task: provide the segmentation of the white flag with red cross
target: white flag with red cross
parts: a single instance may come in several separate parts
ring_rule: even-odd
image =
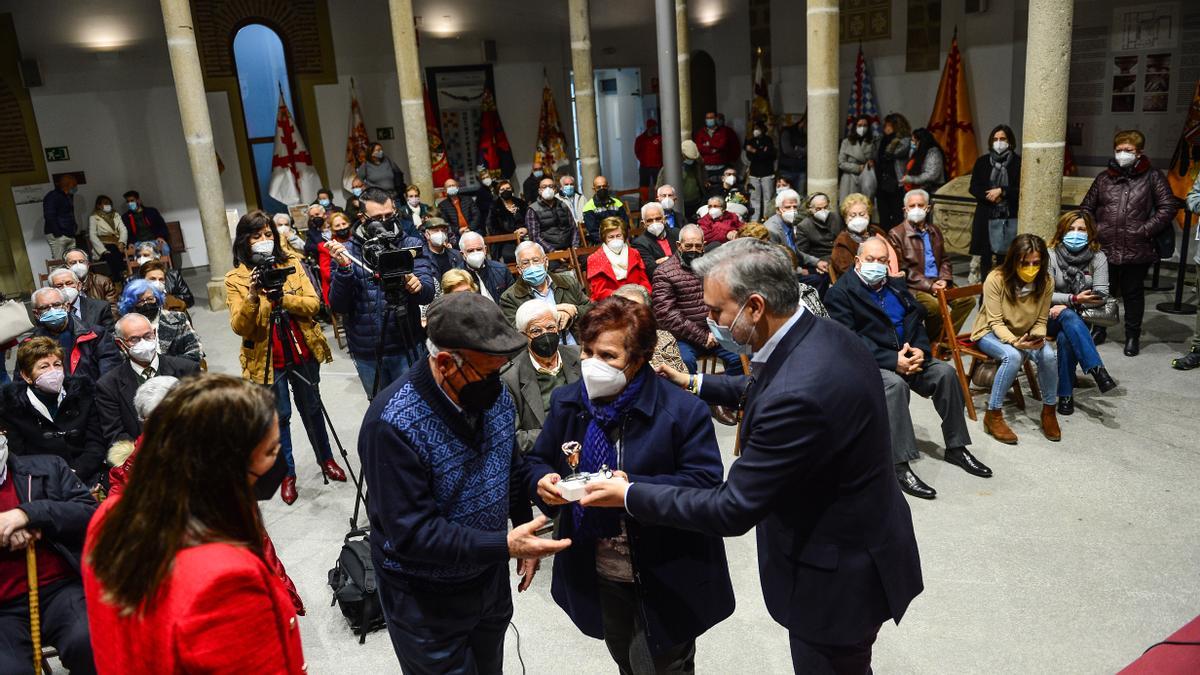
[[[313,165],[312,159],[286,105],[281,90],[279,99],[272,165],[272,171],[268,189],[269,196],[286,205],[305,204],[314,200],[318,191],[321,187],[321,180]]]

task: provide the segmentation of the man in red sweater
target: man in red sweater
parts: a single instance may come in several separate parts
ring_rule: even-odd
[[[708,112],[705,116],[705,127],[694,132],[693,138],[699,149],[708,180],[712,182],[720,180],[720,175],[729,162],[731,156],[735,157],[740,151],[737,147],[738,140],[731,130],[719,123],[718,114],[714,112]]]
[[[634,151],[639,164],[639,187],[648,190],[642,201],[648,201],[649,190],[654,187],[659,173],[663,165],[662,138],[655,119],[648,119],[646,123],[646,130],[636,138]]]

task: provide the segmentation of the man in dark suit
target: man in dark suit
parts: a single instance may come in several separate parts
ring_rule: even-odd
[[[155,332],[148,319],[140,314],[130,313],[118,320],[114,335],[116,344],[127,358],[125,362],[103,375],[97,383],[96,402],[104,448],[110,448],[118,441],[133,441],[141,434],[142,422],[134,407],[134,396],[142,383],[157,375],[168,375],[181,378],[198,372],[198,364],[192,360],[158,354]]]
[[[695,376],[660,367],[659,372],[713,404],[743,407],[741,457],[731,466],[726,483],[711,490],[615,480],[592,483],[582,505],[624,507],[637,521],[735,537],[757,525],[761,586],[770,615],[789,630],[795,672],[869,673],[871,648],[883,621],[900,620],[912,599],[924,589],[909,508],[892,476],[887,414],[880,377],[867,349],[842,326],[816,317],[801,305],[790,258],[776,245],[747,238],[726,243],[692,264],[703,278],[713,333],[727,350],[753,355],[750,376]]]
[[[499,304],[502,295],[514,282],[513,276],[506,265],[488,258],[487,251],[483,236],[475,232],[467,232],[459,239],[459,246],[464,263],[463,267],[474,279],[481,294]]]
[[[644,229],[643,233],[633,239],[631,245],[640,255],[646,267],[647,276],[652,278],[658,265],[667,261],[676,253],[676,244],[678,240],[679,230],[667,227],[665,210],[659,202],[649,202],[641,207],[641,218]]]
[[[71,307],[69,313],[87,327],[97,327],[111,332],[114,325],[114,318],[108,303],[104,301],[91,298],[84,294],[79,280],[71,269],[64,267],[53,269],[48,276],[48,284],[62,292],[65,299]]]
[[[522,455],[531,450],[544,424],[552,392],[559,387],[579,380],[581,376],[580,347],[564,345],[561,341],[554,308],[539,300],[529,300],[517,308],[514,327],[529,340],[529,348],[512,359],[501,372],[501,380],[507,386],[517,406],[517,445]]]
[[[882,239],[872,237],[859,246],[854,270],[842,275],[826,295],[825,304],[831,317],[857,334],[873,356],[882,377],[891,431],[891,446],[896,476],[903,491],[917,498],[934,499],[936,491],[917,477],[909,463],[919,457],[909,409],[910,390],[932,399],[941,419],[946,450],[944,459],[979,477],[991,477],[992,471],[972,455],[966,447],[971,441],[964,416],[963,396],[954,367],[932,358],[930,341],[924,325],[926,311],[908,290],[903,277],[888,279],[889,248]]]

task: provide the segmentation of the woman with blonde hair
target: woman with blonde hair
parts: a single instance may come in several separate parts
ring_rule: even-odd
[[[840,276],[854,266],[859,244],[875,235],[884,241],[889,251],[889,276],[902,276],[903,272],[899,268],[899,257],[889,240],[884,230],[870,222],[871,210],[871,199],[861,193],[851,193],[842,200],[840,208],[846,228],[835,238],[830,260],[830,266],[836,276]]]
[[[471,274],[462,269],[455,268],[447,271],[441,278],[440,282],[443,295],[459,292],[473,292],[478,293],[479,289]]]
[[[620,286],[631,283],[640,285],[649,292],[651,288],[645,265],[639,252],[627,244],[625,222],[617,217],[611,216],[603,219],[600,224],[601,247],[587,258],[586,274],[591,290],[591,298],[594,303],[609,297]]]

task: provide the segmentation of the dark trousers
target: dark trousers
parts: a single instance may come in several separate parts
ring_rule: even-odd
[[[118,246],[114,244],[105,244],[105,250],[100,253],[101,259],[105,261],[109,269],[109,276],[114,282],[121,283],[125,278],[127,269],[125,252],[120,250]]]
[[[429,675],[447,673],[478,675],[503,673],[503,651],[505,636],[513,612],[507,565],[495,565],[493,569],[485,573],[483,587],[463,592],[432,592],[398,587],[385,577],[378,578],[381,604],[391,640],[403,673],[407,675]]]
[[[898,189],[897,191],[891,191],[877,190],[876,199],[878,207],[878,218],[880,226],[886,231],[903,221],[904,217],[903,210],[903,199],[904,193]]]
[[[65,580],[39,587],[39,598],[42,644],[55,647],[59,653],[60,659],[72,675],[87,675],[96,673],[90,640],[84,595],[81,583],[77,580]],[[33,662],[28,597],[23,595],[19,599],[0,605],[0,675],[23,675],[33,672]]]
[[[273,390],[276,396],[276,405],[279,421],[281,451],[287,464],[288,476],[296,476],[290,425],[292,409],[288,390],[289,384],[300,416],[311,445],[316,453],[318,461],[322,463],[332,458],[332,452],[326,427],[319,400],[319,364],[313,359],[294,366],[295,377],[285,370],[275,369]]]
[[[639,166],[639,187],[644,187],[650,189],[652,194],[653,193],[657,179],[662,167],[653,167]]]
[[[884,384],[890,426],[893,461],[897,464],[917,459],[919,455],[909,409],[910,392],[914,392],[923,397],[931,397],[942,422],[943,439],[946,448],[969,446],[971,441],[965,420],[963,396],[955,368],[946,362],[930,359],[922,370],[913,375],[901,376],[893,370],[879,370]]]
[[[879,629],[878,625],[867,638],[856,644],[844,645],[824,645],[806,641],[793,633],[789,633],[794,672],[798,675],[863,675],[871,673],[871,664],[872,647]]]
[[[671,673],[695,673],[695,640],[674,646],[656,656],[652,653],[648,644],[642,610],[635,585],[631,583],[623,583],[597,577],[597,588],[599,593],[604,631],[604,641],[618,668],[621,675],[653,675]]]
[[[1147,263],[1124,264],[1120,265],[1109,262],[1108,266],[1110,281],[1110,293],[1119,294],[1121,298],[1125,315],[1124,324],[1127,335],[1132,334],[1140,334],[1145,305],[1145,293],[1144,282],[1151,265]]]

